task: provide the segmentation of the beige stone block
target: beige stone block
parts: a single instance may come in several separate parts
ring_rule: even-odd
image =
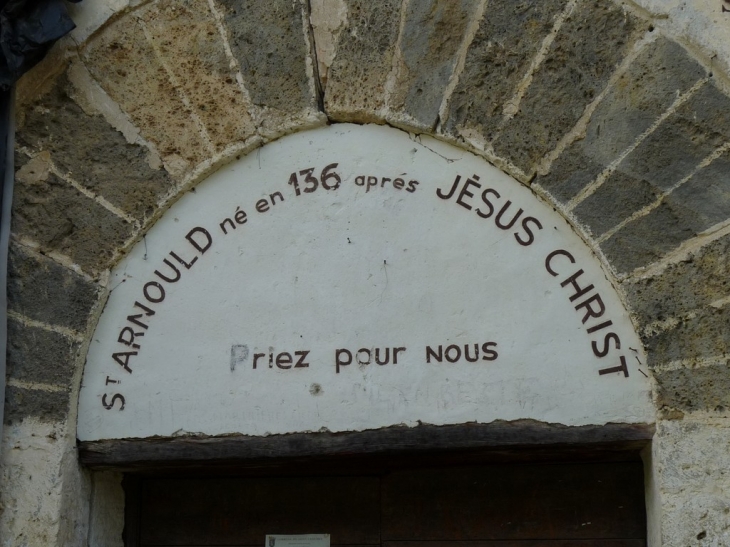
[[[192,111],[183,101],[180,94],[171,81],[167,71],[159,59],[146,35],[144,23],[136,18],[135,12],[112,24],[89,43],[82,55],[91,73],[111,98],[117,102],[130,117],[144,138],[155,144],[168,171],[179,176],[211,154],[212,146],[201,133],[201,129],[192,116]]]
[[[156,48],[189,102],[192,109],[204,126],[214,146],[219,150],[236,141],[244,141],[256,132],[249,111],[248,99],[236,80],[236,73],[230,67],[231,59],[226,54],[224,43],[217,25],[206,0],[187,0],[181,1],[163,0],[140,15],[146,26]]]
[[[727,415],[697,414],[686,419],[660,422],[655,440],[654,457],[661,502],[661,525],[662,547],[710,546],[717,547],[730,545],[730,419]]]

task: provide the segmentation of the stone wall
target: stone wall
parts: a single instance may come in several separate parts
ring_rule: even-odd
[[[18,84],[16,179],[10,255],[8,379],[0,474],[0,542],[4,545],[86,545],[91,482],[75,461],[76,402],[87,345],[108,291],[107,272],[177,198],[221,165],[283,135],[328,123],[347,121],[385,123],[417,133],[427,133],[477,153],[535,191],[564,215],[601,259],[625,298],[649,356],[644,371],[654,379],[658,429],[652,448],[653,546],[730,545],[730,378],[729,367],[730,117],[728,32],[712,25],[719,17],[708,0],[691,9],[645,0],[634,4],[606,0],[486,1],[244,0],[108,0],[76,6],[79,28]]]

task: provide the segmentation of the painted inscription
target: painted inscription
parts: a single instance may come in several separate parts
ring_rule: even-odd
[[[93,341],[81,391],[80,439],[166,434],[190,427],[211,434],[238,431],[253,434],[307,430],[313,428],[377,427],[394,423],[459,423],[472,420],[534,418],[572,424],[606,421],[645,421],[651,414],[650,389],[641,372],[643,355],[625,309],[592,255],[562,219],[522,187],[482,161],[443,146],[441,153],[390,128],[340,126],[318,131],[310,142],[303,133],[274,144],[271,154],[250,158],[223,170],[175,205],[145,238],[151,252],[133,251],[113,273],[114,287]],[[184,409],[209,406],[202,416]],[[104,418],[130,415],[133,421]]]
[[[619,372],[628,378],[629,372],[625,355],[620,354],[621,342],[619,335],[609,329],[614,321],[605,317],[606,307],[596,287],[585,279],[585,273],[568,250],[558,249],[548,254],[544,262],[546,272],[559,279],[559,286],[567,290],[566,296],[580,316],[595,357],[613,359],[617,362],[597,371],[601,375]],[[141,339],[149,329],[148,318],[156,314],[152,306],[163,303],[166,296],[165,286],[180,281],[183,270],[189,270],[213,246],[213,235],[205,228],[197,226],[184,235],[185,245],[162,260],[164,266],[154,271],[155,278],[144,284],[140,301],[133,303],[133,313],[126,317],[128,325],[122,328],[117,339],[124,348],[111,354],[111,359],[130,375],[133,371],[130,364],[141,348]],[[501,196],[496,189],[483,186],[478,175],[474,174],[464,182],[460,174],[447,189],[436,187],[435,196],[445,201],[449,201],[493,223],[495,228],[511,232],[516,243],[525,247],[532,245],[544,226],[539,219],[514,206],[510,200],[499,201]],[[472,352],[469,343],[463,346],[455,345],[426,346],[422,351],[426,363],[447,361],[453,363],[463,360],[474,363],[480,361],[480,347],[483,361],[493,361],[497,359],[496,342],[476,343]],[[334,372],[338,374],[354,362],[360,365],[379,365],[398,364],[398,354],[407,351],[405,347],[339,349],[334,350]],[[316,168],[307,168],[292,172],[288,184],[293,187],[295,197],[314,192],[319,188],[329,191],[337,190],[343,180],[335,170],[340,163],[330,163],[315,176]],[[306,360],[309,350],[298,350],[293,352],[254,353],[251,368],[274,367],[284,370],[310,367]],[[420,182],[416,180],[358,175],[353,184],[364,187],[366,192],[392,182],[395,189],[414,193]],[[248,222],[247,213],[238,206],[233,216],[218,223],[221,234],[227,235]],[[256,201],[254,207],[257,213],[267,213],[286,199],[280,190]],[[103,393],[101,403],[105,409],[124,410],[126,399],[121,393]],[[239,363],[245,362],[248,352],[239,349],[247,346],[232,346],[231,371]],[[480,194],[478,206],[472,205],[475,193]],[[107,383],[119,383],[108,376]]]

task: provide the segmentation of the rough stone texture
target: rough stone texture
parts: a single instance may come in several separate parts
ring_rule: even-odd
[[[99,287],[73,272],[42,256],[38,255],[12,243],[9,248],[7,296],[9,309],[33,320],[64,327],[80,332],[85,330],[92,309],[98,300],[100,293]]]
[[[123,474],[112,472],[97,472],[92,475],[93,484],[90,521],[89,526],[89,546],[118,547],[125,547],[123,541],[124,519],[125,493],[122,486]]]
[[[329,70],[328,81],[324,96],[325,109],[329,117],[341,121],[356,121],[365,122],[378,120],[378,113],[385,106],[386,84],[393,62],[393,57],[398,36],[400,19],[400,0],[386,0],[375,2],[368,0],[346,0],[347,8],[347,25],[340,34],[333,63]]]
[[[667,267],[660,275],[622,284],[627,295],[632,311],[636,314],[641,325],[647,325],[655,321],[662,321],[694,310],[730,296],[730,235],[713,242],[685,260]]]
[[[48,150],[51,154],[51,158],[55,165],[85,187],[100,195],[122,210],[140,219],[150,216],[156,207],[157,202],[172,188],[173,182],[164,169],[153,170],[147,162],[148,149],[136,144],[131,144],[100,115],[88,115],[70,98],[71,90],[67,78],[62,76],[51,91],[37,100],[26,112],[24,125],[16,132],[16,142],[33,150]]]
[[[70,393],[66,391],[47,391],[17,387],[10,385],[6,387],[4,421],[9,425],[17,421],[33,417],[45,422],[62,422],[69,415]]]
[[[722,547],[730,545],[730,419],[726,416],[699,416],[679,420],[663,421],[658,424],[654,450],[654,463],[657,469],[662,505],[661,509],[662,547]]]
[[[488,2],[486,11],[467,53],[463,70],[450,100],[447,120],[441,120],[445,133],[479,139],[488,142],[494,138],[502,121],[505,102],[511,99],[520,81],[526,73],[532,60],[539,50],[543,41],[553,26],[555,18],[564,8],[568,0],[548,0],[540,2],[516,2],[512,0],[496,0]]]
[[[677,211],[677,218],[683,227],[695,234],[727,219],[730,215],[730,152],[726,152],[723,156],[715,160],[673,191],[663,199],[667,206]],[[646,180],[632,177],[617,170],[593,195],[587,198],[573,211],[580,222],[588,227],[595,236],[599,236],[644,207],[656,201],[661,196],[661,190]]]
[[[321,89],[325,89],[328,79],[328,72],[334,57],[336,44],[347,20],[347,6],[344,0],[309,0],[310,20]]]
[[[573,213],[580,223],[588,228],[594,237],[598,237],[618,224],[637,210],[654,203],[660,194],[646,181],[638,181],[620,173],[616,173],[607,183],[598,188],[596,192],[587,198],[574,209]]]
[[[593,114],[586,129],[585,137],[574,142],[554,163],[549,173],[536,179],[537,183],[550,192],[558,201],[567,202],[580,190],[595,179],[599,173],[624,151],[668,109],[680,94],[684,93],[706,75],[706,71],[680,46],[660,36],[653,42],[648,44],[609,90]],[[608,179],[604,186],[610,186],[616,183],[625,187],[626,174],[617,173]],[[637,206],[630,206],[630,196],[624,195],[622,199],[627,200],[626,216],[636,210]]]
[[[668,370],[654,370],[654,377],[656,381],[657,403],[659,407],[666,407],[684,412],[703,410],[716,411],[721,412],[730,409],[730,358],[727,362],[705,366],[688,368],[684,367]]]
[[[57,475],[59,471],[54,452],[58,444],[58,429],[52,425],[34,423],[20,424],[5,425],[3,432],[2,450],[0,454],[0,501],[3,509],[0,513],[0,524],[3,530],[2,541],[3,546],[55,545],[55,534],[58,524],[53,506],[58,502],[58,497],[50,504],[51,493],[57,493],[54,483],[60,482]],[[37,422],[31,419],[26,422]]]
[[[606,255],[609,261],[619,274],[627,273],[639,267],[647,265],[657,260],[686,240],[696,235],[701,226],[697,218],[696,214],[676,203],[665,200],[648,214],[629,223],[601,244],[601,248]]]
[[[644,26],[619,5],[601,0],[589,0],[579,4],[571,15],[567,17],[544,60],[536,72],[515,116],[505,126],[503,131],[493,144],[496,154],[508,159],[525,173],[533,173],[537,162],[554,148],[563,135],[572,129],[588,105],[606,86],[612,74],[634,44]]]
[[[666,198],[668,202],[676,202],[696,214],[700,230],[704,230],[718,223],[730,218],[730,150],[723,155],[695,174],[690,179],[675,190]]]
[[[66,387],[70,387],[75,371],[76,363],[75,358],[80,344],[58,333],[31,326],[26,326],[11,318],[8,322],[7,371],[8,377],[26,382],[47,384]]]
[[[444,93],[456,65],[458,54],[470,21],[481,0],[459,0],[449,3],[436,0],[426,0],[415,2],[409,2],[406,9],[405,23],[400,41],[400,50],[398,58],[398,80],[393,94],[389,100],[389,108],[396,114],[403,113],[419,127],[433,130],[438,122],[440,108]]]
[[[612,263],[621,271],[627,271],[651,263],[678,246],[684,241],[725,220],[730,216],[730,151],[696,173],[683,184],[663,198],[661,204],[647,215],[629,223],[601,246],[608,255],[615,259]],[[605,212],[600,212],[601,202],[596,198],[575,211],[580,216],[579,209],[591,208],[592,222],[599,223],[613,208],[607,201],[602,202]],[[648,181],[643,181],[639,190],[629,182],[625,184],[625,190],[613,198],[629,200],[643,189],[647,192]],[[601,192],[605,200],[607,192]],[[635,204],[642,203],[636,198]]]
[[[177,175],[206,158],[210,152],[210,148],[201,135],[200,130],[191,116],[192,110],[185,105],[145,34],[145,27],[136,17],[136,13],[132,12],[114,22],[90,41],[82,54],[89,70],[109,96],[128,114],[145,139],[155,144],[168,171]]]
[[[699,361],[705,358],[713,358],[730,353],[730,331],[727,327],[730,322],[730,307],[715,308],[707,307],[699,310],[689,318],[679,319],[677,323],[656,334],[643,337],[650,367],[681,360]],[[727,369],[726,381],[730,382],[730,369]]]
[[[303,110],[317,108],[317,98],[313,93],[307,67],[308,58],[311,53],[304,34],[303,7],[300,2],[289,0],[271,0],[264,2],[253,0],[221,0],[220,4],[225,8],[224,21],[228,30],[231,50],[238,61],[245,84],[254,105],[287,113],[297,113]]]
[[[37,157],[17,171],[13,204],[12,233],[28,238],[40,245],[40,252],[55,251],[67,256],[89,273],[96,273],[108,266],[116,251],[133,233],[133,226],[82,194],[68,183],[47,172],[31,174],[29,166],[41,171],[45,158]]]
[[[236,81],[236,73],[231,70],[221,37],[206,0],[163,0],[156,3],[153,9],[145,10],[141,15],[163,60],[174,74],[195,112],[203,123],[214,145],[219,149],[233,142],[245,140],[256,132],[250,116],[245,98]],[[285,59],[271,59],[275,62]]]
[[[88,518],[89,504],[89,490],[84,480],[83,473],[76,462],[74,437],[66,433],[69,429],[61,422],[44,422],[34,418],[26,418],[5,426],[0,454],[0,516],[1,544],[5,547],[55,546],[62,547],[87,545],[84,520]]]
[[[724,94],[712,83],[707,83],[649,136],[619,165],[618,170],[635,178],[647,180],[654,186],[666,191],[691,173],[699,163],[719,147],[730,140],[730,98]]]

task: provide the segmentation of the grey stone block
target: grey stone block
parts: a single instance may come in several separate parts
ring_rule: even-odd
[[[385,105],[385,89],[387,79],[392,67],[392,62],[399,29],[401,0],[382,0],[376,3],[369,0],[345,0],[347,7],[347,24],[339,36],[334,60],[328,72],[328,79],[324,100],[327,114],[339,121],[375,121],[379,119],[378,112]]]
[[[304,34],[304,15],[300,1],[284,0],[271,0],[264,2],[253,0],[221,0],[220,4],[225,8],[224,22],[229,34],[230,47],[239,64],[247,90],[254,105],[276,109],[288,113],[295,113],[310,107],[317,107],[317,98],[312,94],[307,68],[307,58],[310,54]]]
[[[662,321],[707,305],[730,294],[730,235],[710,243],[696,254],[681,262],[668,266],[660,275],[625,283],[623,287],[633,311],[639,320],[640,325],[646,325],[655,321]]]
[[[493,146],[496,153],[505,158],[527,173],[533,172],[537,162],[555,147],[559,140],[573,128],[587,106],[606,86],[611,76],[644,29],[643,23],[624,10],[620,5],[600,0],[592,0],[579,3],[574,12],[566,18],[546,57],[536,72],[515,116],[507,124]]]
[[[435,0],[423,0],[407,4],[405,26],[400,40],[401,60],[400,78],[390,103],[392,111],[403,111],[425,128],[433,129],[437,123],[445,89],[449,82],[457,62],[457,56],[469,24],[480,0],[458,0],[450,2]]]
[[[689,368],[683,368],[653,373],[657,383],[658,406],[664,406],[685,412],[700,411],[714,411],[723,412],[730,408],[730,362],[715,365]]]
[[[511,98],[554,23],[554,19],[565,7],[567,0],[549,0],[537,2],[516,2],[512,0],[495,0],[488,3],[486,11],[467,53],[464,68],[450,100],[448,118],[442,121],[445,132],[453,135],[474,130],[488,142],[493,139],[502,121],[505,102]]]
[[[699,225],[699,230],[703,230],[730,218],[730,151],[726,153],[702,169],[669,195],[667,201],[676,202],[697,214]]]
[[[102,88],[121,108],[144,138],[155,145],[166,167],[178,176],[207,158],[209,150],[198,125],[193,119],[193,110],[184,103],[147,35],[144,26],[138,18],[144,11],[157,8],[153,3],[148,4],[113,21],[89,40],[81,53],[86,67]],[[173,62],[182,62],[181,58]]]
[[[75,357],[79,347],[78,343],[60,334],[36,327],[26,326],[11,318],[8,321],[8,336],[7,373],[9,377],[23,381],[69,387],[75,370]]]
[[[56,392],[28,389],[12,386],[7,386],[5,395],[4,423],[10,424],[29,417],[37,418],[47,422],[63,422],[68,415],[70,402],[70,393],[64,391]]]
[[[152,170],[147,161],[148,149],[139,145],[131,144],[100,115],[88,116],[69,96],[69,85],[65,77],[61,77],[54,88],[27,110],[24,126],[17,131],[16,138],[17,142],[32,149],[50,151],[53,161],[62,171],[70,173],[73,179],[134,217],[142,219],[151,215],[156,208],[158,200],[175,185],[164,169]]]
[[[703,359],[712,358],[730,353],[730,331],[727,327],[730,322],[730,308],[726,307],[720,308],[707,307],[701,309],[691,318],[679,321],[674,327],[645,338],[644,342],[648,358],[648,365],[652,368],[658,365],[681,360]]]
[[[555,161],[549,173],[535,180],[561,202],[567,202],[636,141],[672,104],[679,94],[685,93],[707,73],[682,47],[660,36],[656,41],[646,46],[626,71],[608,91],[589,121],[584,138],[576,141]]]
[[[694,236],[700,227],[696,214],[675,203],[670,203],[665,200],[648,214],[631,222],[601,244],[601,248],[614,268],[620,273],[627,273],[638,267],[645,266],[657,260],[689,238]]]
[[[582,141],[576,141],[566,148],[563,152],[552,164],[548,173],[544,175],[538,175],[533,182],[546,190],[559,202],[564,203],[568,202],[585,187],[596,179],[606,167],[604,163],[588,157],[583,151],[583,145]]]
[[[712,83],[708,83],[682,106],[650,135],[619,165],[618,170],[630,176],[648,181],[657,188],[667,190],[686,177],[708,156],[726,142],[730,141],[730,98],[726,96]]]
[[[70,270],[48,259],[33,254],[12,243],[9,248],[7,293],[8,297],[8,308],[31,319],[50,324],[66,327],[82,333],[86,328],[90,311],[97,301],[100,293],[99,287]]]
[[[638,210],[656,201],[658,194],[647,181],[638,181],[619,173],[614,173],[605,183],[576,207],[573,211],[580,223],[588,227],[596,238],[615,226]]]
[[[673,192],[667,195],[659,206],[646,216],[633,221],[601,245],[619,272],[625,272],[640,266],[644,266],[658,259],[691,237],[730,217],[730,153],[726,153],[696,174]],[[596,202],[593,208],[600,207],[600,203]]]
[[[86,197],[68,183],[48,174],[43,179],[32,182],[23,182],[16,179],[14,194],[12,226],[13,233],[27,237],[39,244],[41,252],[56,251],[68,256],[88,272],[97,273],[108,266],[116,250],[133,234],[133,226],[110,212],[93,200]]]

